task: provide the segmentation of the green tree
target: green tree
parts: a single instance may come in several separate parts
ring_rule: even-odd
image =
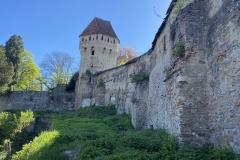
[[[44,85],[49,89],[53,88],[58,84],[68,84],[72,76],[74,68],[75,61],[73,57],[68,54],[63,52],[59,52],[55,51],[56,52],[48,53],[46,54],[41,64],[40,63],[41,71],[42,72],[44,79],[48,82]]]
[[[40,85],[37,81],[36,79],[41,77],[40,69],[37,66],[34,62],[32,53],[28,51],[25,50],[21,55],[21,61],[19,69],[19,80],[17,84],[15,85],[14,90],[41,90],[41,86]]]
[[[14,73],[13,65],[12,63],[7,61],[7,58],[5,54],[5,50],[3,46],[0,45],[0,90],[1,92],[1,88],[5,88],[3,87],[11,83],[12,78]]]
[[[77,80],[79,76],[79,72],[75,72],[67,86],[66,89],[67,92],[74,92],[75,90]]]
[[[10,64],[10,61],[13,65],[14,69],[14,76],[13,74],[11,85],[15,85],[18,82],[19,78],[19,71],[21,60],[21,54],[24,50],[24,44],[21,37],[16,35],[12,35],[8,41],[7,41],[5,45],[6,55]]]

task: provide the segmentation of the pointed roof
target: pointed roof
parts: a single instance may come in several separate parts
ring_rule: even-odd
[[[100,33],[106,35],[116,38],[118,38],[116,34],[113,29],[111,24],[110,21],[103,20],[99,18],[95,17],[82,33],[80,36],[84,36],[94,34]]]

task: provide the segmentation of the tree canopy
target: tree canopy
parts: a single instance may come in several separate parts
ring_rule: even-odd
[[[6,54],[7,59],[8,57],[8,62],[13,64],[14,70],[14,76],[13,74],[11,85],[14,85],[18,82],[19,78],[19,71],[21,60],[21,54],[24,50],[24,44],[21,37],[16,35],[14,35],[10,37],[10,39],[6,42],[5,46]]]
[[[21,55],[21,61],[19,69],[19,80],[17,84],[15,86],[14,90],[41,90],[41,86],[40,85],[36,80],[36,79],[41,77],[40,69],[37,66],[34,62],[33,58],[33,54],[29,51],[27,51],[25,50]]]
[[[5,50],[3,46],[0,45],[0,88],[11,83],[13,75],[14,75],[14,70],[13,65],[10,61],[9,63],[5,54]]]
[[[41,75],[40,71],[36,64],[35,64],[33,60],[33,56],[31,52],[24,50],[24,45],[23,41],[21,37],[16,35],[12,35],[8,41],[7,41],[5,46],[0,45],[0,92],[4,92],[9,89],[10,85],[11,86],[11,90],[41,90],[41,86],[38,80],[37,79],[42,76]]]
[[[74,72],[74,68],[75,62],[74,57],[70,56],[68,53],[55,51],[55,52],[48,53],[44,56],[43,60],[40,65],[41,71],[43,75],[43,76],[47,83],[44,83],[47,88],[49,89],[53,88],[58,84],[68,84],[72,75]]]
[[[77,73],[76,71],[70,80],[69,84],[67,85],[66,90],[68,92],[74,92],[75,91],[76,83],[78,79],[79,75],[79,74],[78,70]]]

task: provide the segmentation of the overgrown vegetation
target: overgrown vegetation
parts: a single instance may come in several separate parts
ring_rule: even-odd
[[[102,78],[100,78],[97,83],[97,88],[103,86],[104,86],[104,82]]]
[[[52,113],[38,112],[38,116],[41,115],[50,118],[52,121],[52,125],[49,131],[46,131],[35,137],[33,141],[25,144],[21,150],[12,155],[12,160],[44,160],[64,160],[69,158],[68,155],[64,154],[64,151],[68,151],[75,155],[77,160],[86,160],[90,159],[103,160],[120,160],[124,159],[145,160],[156,160],[160,159],[165,160],[201,160],[206,159],[233,160],[237,160],[236,156],[230,151],[217,149],[211,146],[208,146],[201,148],[190,146],[181,147],[175,137],[170,135],[163,129],[158,129],[154,130],[150,129],[146,130],[138,131],[133,128],[130,117],[124,114],[122,115],[116,115],[115,107],[111,106],[101,107],[93,106],[76,110]]]
[[[10,148],[11,150],[10,144],[12,147],[12,151],[13,153],[21,148],[23,144],[28,142],[25,137],[30,136],[31,139],[31,137],[32,136],[25,132],[26,127],[30,125],[34,120],[34,115],[32,111],[24,111],[26,112],[21,111],[21,112],[12,113],[8,112],[2,112],[0,113],[0,157],[2,157],[8,153],[9,152],[11,152]],[[3,149],[1,149],[2,148],[3,146]]]
[[[136,74],[131,77],[131,83],[135,83],[136,85],[140,83],[140,82],[145,80],[148,81],[149,80],[149,76],[145,73],[142,71],[140,71],[140,72]]]
[[[177,15],[184,7],[188,4],[189,0],[176,0],[178,1],[174,2],[174,6],[173,13]]]
[[[79,72],[75,72],[71,79],[70,80],[70,81],[67,86],[66,89],[67,92],[74,92],[75,91],[76,83],[77,80],[79,76]]]
[[[182,40],[184,39],[180,40],[180,42],[176,44],[173,50],[174,56],[177,57],[181,58],[184,57],[185,53],[185,49],[184,40]]]
[[[91,75],[92,74],[89,68],[88,70],[87,68],[86,73],[86,74]]]
[[[131,98],[131,102],[134,103],[138,102],[137,101],[137,100],[133,95]]]

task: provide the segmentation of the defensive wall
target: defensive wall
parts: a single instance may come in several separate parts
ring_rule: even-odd
[[[7,95],[1,96],[0,97],[0,112],[4,110],[13,109],[17,109],[17,110],[21,109],[38,110],[50,110],[54,111],[71,110],[73,109],[75,100],[74,93],[61,92],[57,92],[37,91],[15,91]]]
[[[102,105],[115,104],[118,112],[121,113],[125,112],[131,115],[133,124],[137,129],[152,128],[165,128],[169,132],[177,136],[181,143],[202,145],[210,142],[219,147],[228,148],[233,149],[236,153],[240,153],[240,78],[240,40],[240,0],[195,0],[179,12],[177,18],[172,11],[173,3],[169,7],[167,14],[154,39],[151,50],[143,55],[132,60],[125,65],[98,72],[92,75],[86,74],[82,74],[77,87],[76,108],[87,106],[91,104]],[[181,58],[173,56],[173,48],[183,39],[185,48],[185,56]],[[149,81],[143,81],[138,84],[131,83],[131,78],[141,71],[149,75]],[[105,83],[99,86],[100,79]]]

